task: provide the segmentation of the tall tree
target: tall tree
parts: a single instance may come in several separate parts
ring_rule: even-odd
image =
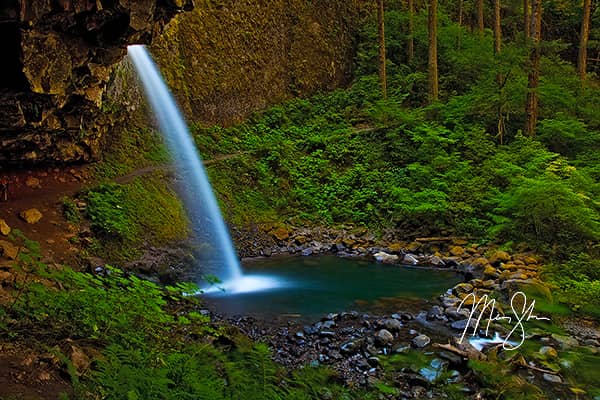
[[[501,26],[501,13],[500,0],[494,0],[494,50],[495,54],[499,54],[501,49],[501,39],[502,35]]]
[[[408,44],[407,48],[408,58],[408,63],[411,63],[414,57],[414,0],[408,0],[409,21],[408,22]]]
[[[437,47],[437,0],[429,0],[428,15],[428,29],[429,43],[428,72],[429,94],[429,101],[434,102],[438,100],[439,94]]]
[[[484,4],[483,0],[477,0],[477,14],[478,30],[480,35],[483,35],[484,31]]]
[[[590,31],[591,0],[583,0],[583,15],[581,27],[580,38],[580,42],[578,54],[578,62],[577,64],[579,76],[582,81],[586,80],[587,60],[587,49]]]
[[[497,115],[498,121],[497,128],[498,132],[497,134],[500,144],[503,144],[503,141],[505,129],[505,119],[504,111],[505,101],[504,88],[508,78],[508,74],[506,77],[499,71],[496,76],[496,80],[498,87],[498,100]],[[494,0],[494,52],[497,57],[500,54],[501,50],[502,30],[501,32],[501,13],[500,0]]]
[[[524,33],[526,42],[529,40],[530,36],[530,21],[529,4],[529,0],[523,0],[524,25]]]
[[[387,87],[386,64],[386,53],[385,42],[384,9],[384,0],[378,0],[378,25],[379,47],[379,73],[383,98],[387,100]]]
[[[540,48],[541,34],[542,8],[542,0],[532,0],[532,8],[530,28],[530,35],[529,40],[531,44],[530,47],[528,85],[526,105],[526,122],[525,131],[528,136],[534,136],[536,128],[538,116],[538,104],[539,100],[537,92],[539,84],[540,64],[541,52]]]

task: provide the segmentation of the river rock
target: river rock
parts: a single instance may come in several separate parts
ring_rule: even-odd
[[[15,246],[11,243],[7,241],[3,240],[0,240],[0,253],[1,253],[6,257],[10,259],[15,260],[17,257],[19,252],[19,248]]]
[[[504,251],[495,251],[489,258],[490,265],[491,264],[495,266],[499,266],[501,264],[499,263],[504,263],[508,262],[512,259],[511,258],[510,254]]]
[[[569,349],[573,347],[579,346],[579,342],[574,338],[553,333],[551,336],[556,342],[558,342],[560,348],[563,349]]]
[[[408,253],[410,254],[405,254],[402,261],[403,264],[417,265],[419,262],[417,258],[417,257],[412,254]]]
[[[474,288],[472,284],[468,283],[459,283],[453,288],[453,292],[458,296],[462,294],[468,294],[472,292]]]
[[[476,268],[484,268],[491,263],[488,261],[489,260],[483,257],[478,257],[471,262],[471,265]]]
[[[40,179],[30,176],[25,180],[27,181],[25,183],[27,187],[32,188],[39,188],[41,187],[41,183]]]
[[[546,373],[543,374],[543,379],[548,382],[554,383],[558,383],[558,384],[562,383],[562,379],[557,375]]]
[[[470,311],[466,309],[462,308],[459,310],[455,307],[449,307],[445,309],[445,313],[448,318],[455,321],[468,318],[470,314]]]
[[[361,348],[365,340],[361,339],[355,339],[357,340],[350,341],[345,343],[340,346],[340,351],[345,354],[354,354],[358,352]]]
[[[490,265],[487,265],[484,269],[483,274],[485,278],[490,278],[495,279],[499,277],[499,273],[498,272],[495,268]]]
[[[442,317],[444,313],[444,309],[441,307],[437,305],[436,305],[432,307],[427,314],[427,318],[430,319],[440,319],[440,317]]]
[[[550,358],[554,358],[558,357],[558,355],[557,350],[550,346],[544,346],[540,348],[539,353],[545,356]]]
[[[327,320],[323,322],[322,323],[322,328],[327,329],[332,329],[337,324],[332,320]]]
[[[431,339],[427,336],[423,334],[416,336],[412,341],[413,345],[418,348],[422,348],[428,345],[431,341]]]
[[[8,225],[4,219],[0,219],[0,233],[5,236],[7,236],[10,234],[11,230],[10,226]]]
[[[377,343],[383,346],[387,346],[391,344],[393,342],[394,338],[391,332],[390,332],[386,329],[382,329],[376,333],[375,338]]]
[[[29,224],[34,224],[38,222],[42,219],[43,215],[42,214],[39,210],[35,208],[33,208],[22,211],[19,215],[23,220]]]
[[[398,261],[399,257],[396,255],[389,254],[382,251],[379,252],[375,254],[374,253],[374,258],[379,262],[390,264],[394,263]]]
[[[464,255],[465,254],[465,250],[463,247],[459,246],[454,246],[450,248],[449,253],[453,256],[459,257]]]
[[[430,257],[429,256],[428,263],[429,264],[436,267],[442,267],[446,266],[445,262],[438,256],[435,255]]]
[[[304,256],[309,256],[313,254],[313,249],[309,247],[310,248],[306,248],[301,251],[301,254]]]
[[[384,320],[382,325],[389,331],[392,332],[399,332],[403,326],[401,322],[399,320],[392,318],[388,318]]]
[[[477,323],[476,319],[471,318],[473,319],[465,319],[452,322],[451,325],[452,328],[457,330],[462,331],[468,326],[469,328],[473,329],[476,327]]]
[[[272,236],[274,236],[277,240],[281,241],[285,240],[289,238],[290,234],[289,230],[283,227],[278,227],[270,232]]]
[[[458,367],[459,367],[464,364],[464,359],[460,356],[457,354],[447,351],[443,350],[438,352],[438,355],[442,358],[450,362],[453,366]]]

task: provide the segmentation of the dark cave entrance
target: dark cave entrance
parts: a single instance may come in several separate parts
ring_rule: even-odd
[[[0,89],[5,89],[17,91],[29,91],[29,84],[22,70],[21,49],[21,35],[19,23],[14,21],[0,21],[0,53],[2,61],[0,63]]]

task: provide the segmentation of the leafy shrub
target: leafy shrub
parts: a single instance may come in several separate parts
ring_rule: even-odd
[[[88,192],[86,197],[87,203],[87,214],[91,221],[94,228],[107,235],[114,235],[122,239],[132,239],[136,232],[133,231],[127,215],[127,211],[124,207],[125,203],[125,193],[122,186],[117,184],[103,184]]]

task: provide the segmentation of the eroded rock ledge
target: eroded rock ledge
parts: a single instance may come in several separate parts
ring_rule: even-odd
[[[150,43],[168,21],[177,13],[192,8],[192,0],[43,0],[37,1],[13,0],[3,2],[0,8],[0,45],[3,61],[0,73],[0,163],[59,161],[89,161],[96,157],[100,148],[100,141],[111,125],[110,114],[100,113],[103,95],[113,67],[125,55],[127,43]]]

